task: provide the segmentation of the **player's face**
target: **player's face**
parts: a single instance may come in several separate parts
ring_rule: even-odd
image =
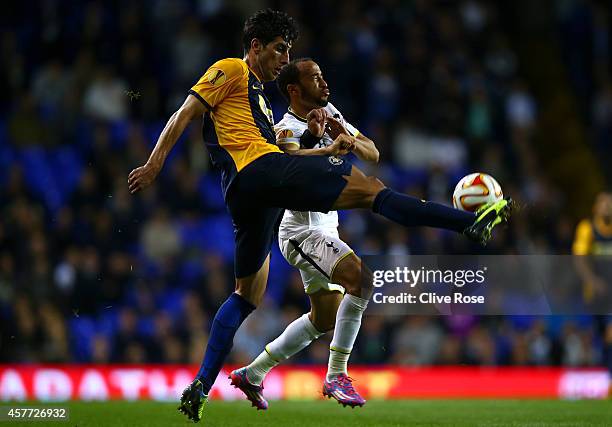
[[[597,198],[595,205],[594,211],[596,216],[603,218],[608,223],[612,218],[612,194],[606,193],[601,193]]]
[[[320,67],[313,61],[306,61],[298,64],[300,72],[300,79],[301,97],[303,102],[314,108],[323,107],[327,106],[330,91],[326,82],[323,77]]]
[[[273,41],[265,45],[258,55],[258,63],[259,63],[263,81],[270,81],[275,80],[278,76],[282,67],[289,62],[289,51],[291,47],[290,43],[285,42],[281,36],[277,36]]]

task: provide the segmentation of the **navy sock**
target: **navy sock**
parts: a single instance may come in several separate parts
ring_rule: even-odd
[[[211,330],[205,354],[202,364],[196,376],[202,382],[204,394],[208,394],[218,375],[223,365],[224,361],[232,348],[234,335],[242,323],[246,318],[256,307],[247,301],[237,293],[233,293],[220,307],[215,316]]]
[[[426,226],[447,229],[462,233],[469,226],[473,224],[475,217],[474,213],[459,210],[438,203],[425,201],[417,198],[402,194],[388,188],[384,188],[376,197],[372,208],[373,212],[381,215],[395,222],[405,226]]]

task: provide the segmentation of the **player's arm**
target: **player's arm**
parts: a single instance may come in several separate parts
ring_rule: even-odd
[[[379,152],[374,143],[374,142],[358,131],[354,128],[356,135],[354,139],[355,146],[353,152],[358,158],[364,161],[376,163],[379,161]],[[334,117],[327,117],[327,123],[330,134],[333,138],[337,138],[338,135],[343,134],[351,136],[351,134],[343,124],[341,121]]]
[[[301,148],[299,143],[278,142],[278,146],[286,153],[291,155],[306,156],[329,156],[344,155],[354,149],[354,144],[350,137],[342,138],[338,137],[331,145],[319,148]]]
[[[133,194],[149,186],[154,180],[159,173],[169,153],[176,143],[190,121],[203,115],[208,110],[196,97],[189,95],[181,107],[172,115],[161,133],[155,146],[147,162],[143,165],[131,171],[128,177],[129,192]]]
[[[330,151],[331,146],[321,147],[323,148],[304,149],[300,148],[299,144],[289,143],[278,143],[279,147],[283,151],[288,154],[300,156],[328,155],[332,155]]]
[[[376,163],[378,163],[379,159],[379,152],[374,143],[374,142],[361,133],[359,133],[355,138],[355,147],[353,151],[358,158],[365,161]]]
[[[228,58],[215,62],[190,90],[189,95],[181,107],[172,115],[161,134],[146,164],[133,170],[128,177],[129,191],[134,193],[143,189],[150,185],[161,169],[169,153],[189,122],[196,117],[200,117],[206,112],[214,109],[233,91],[244,74],[246,66],[243,61],[233,58]]]
[[[328,146],[314,148],[319,142],[325,131],[325,126],[327,115],[324,108],[311,110],[306,117],[308,127],[299,138],[295,137],[290,129],[280,129],[277,133],[277,144],[283,151],[291,155],[308,156],[320,155],[324,156],[335,155],[345,155],[354,148],[354,142],[348,138],[337,138],[334,143]]]

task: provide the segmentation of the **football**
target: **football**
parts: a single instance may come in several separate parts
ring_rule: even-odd
[[[466,211],[474,212],[483,205],[488,203],[497,201],[503,198],[503,194],[500,184],[491,176],[484,173],[472,173],[462,178],[456,186],[453,195],[453,206],[458,209]]]

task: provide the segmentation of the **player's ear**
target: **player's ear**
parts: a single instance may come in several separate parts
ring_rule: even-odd
[[[259,54],[263,49],[263,45],[259,39],[255,38],[252,38],[250,46],[252,50],[253,50],[255,54]]]
[[[299,85],[295,84],[288,84],[287,87],[287,91],[289,95],[299,96]]]

